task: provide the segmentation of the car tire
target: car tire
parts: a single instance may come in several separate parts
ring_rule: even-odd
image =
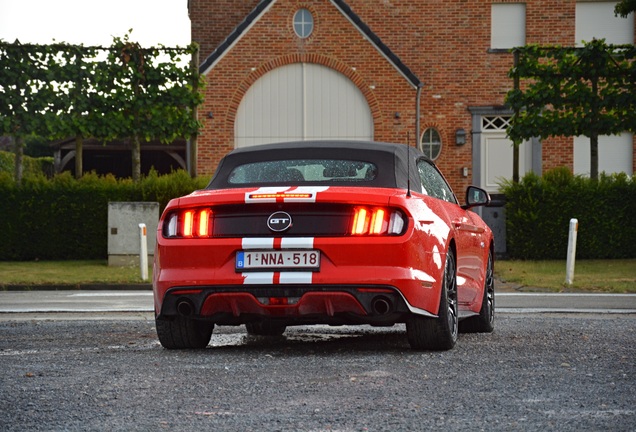
[[[280,336],[286,331],[286,326],[282,324],[278,324],[271,321],[265,320],[259,321],[249,322],[245,324],[248,335],[261,336]]]
[[[495,307],[495,294],[494,271],[492,252],[489,252],[484,284],[484,290],[482,304],[479,315],[465,319],[460,324],[460,332],[465,333],[491,333],[494,329]]]
[[[182,316],[178,316],[173,319],[156,319],[156,328],[159,341],[164,348],[171,349],[200,349],[204,348],[209,344],[213,330],[214,324],[187,318]]]
[[[417,350],[432,350],[436,351],[449,350],[455,346],[458,336],[458,310],[456,270],[454,254],[450,250],[447,254],[443,279],[438,317],[434,318],[425,317],[417,315],[413,315],[408,319],[406,324],[407,336],[411,348]]]

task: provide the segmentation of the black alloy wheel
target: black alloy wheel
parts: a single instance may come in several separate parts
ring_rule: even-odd
[[[494,268],[492,250],[488,256],[488,260],[485,274],[482,304],[479,315],[465,319],[460,324],[460,331],[463,333],[489,333],[494,330],[495,310],[495,291]]]
[[[439,351],[452,349],[457,342],[459,325],[458,310],[457,283],[455,259],[453,252],[447,252],[438,316],[437,318],[430,318],[417,315],[412,315],[407,322],[407,337],[412,348],[418,350],[432,350]]]

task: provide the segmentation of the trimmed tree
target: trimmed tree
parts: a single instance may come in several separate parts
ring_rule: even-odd
[[[179,137],[196,136],[200,125],[196,118],[196,107],[204,100],[198,89],[203,82],[196,69],[189,66],[188,57],[194,57],[198,47],[194,44],[184,48],[142,48],[126,36],[122,39],[115,38],[112,46],[107,48],[65,44],[41,45],[0,42],[0,133],[15,137],[16,179],[22,178],[22,165],[21,161],[24,137],[36,134],[50,140],[75,136],[76,146],[76,177],[83,175],[82,156],[83,139],[93,137],[101,140],[128,139],[133,140],[133,179],[140,180],[140,139],[155,139],[168,143]]]
[[[515,49],[515,65],[508,74],[515,80],[515,88],[507,94],[506,101],[514,111],[508,134],[516,145],[527,139],[534,137],[546,138],[550,136],[586,136],[590,138],[590,152],[591,159],[590,178],[598,179],[598,136],[636,131],[636,47],[632,45],[607,45],[604,40],[593,40],[580,48],[530,45]]]
[[[14,140],[15,166],[15,179],[19,184],[22,180],[23,170],[23,155],[25,138],[43,131],[46,123],[45,116],[49,105],[52,88],[48,80],[46,67],[47,61],[47,49],[32,50],[29,45],[23,45],[17,40],[14,44],[0,44],[0,134],[13,136]]]
[[[203,100],[203,96],[198,91],[201,81],[198,71],[193,70],[184,59],[184,55],[194,56],[197,50],[196,44],[184,49],[152,48],[143,48],[137,43],[130,41],[127,34],[123,39],[115,38],[109,56],[111,71],[111,114],[118,126],[114,137],[130,138],[132,142],[132,164],[133,180],[138,181],[140,177],[140,143],[142,139],[149,141],[153,138],[165,143],[171,142],[178,137],[189,137],[197,133],[201,123],[191,114]]]

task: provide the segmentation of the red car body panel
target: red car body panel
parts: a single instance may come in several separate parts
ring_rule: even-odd
[[[226,313],[236,318],[248,314],[270,317],[299,317],[317,315],[333,316],[340,312],[364,316],[368,313],[353,294],[339,290],[343,285],[365,292],[375,289],[381,294],[384,287],[392,287],[402,297],[411,313],[435,317],[438,312],[442,279],[447,250],[453,249],[457,257],[457,275],[459,307],[464,316],[478,313],[482,304],[485,275],[484,264],[492,246],[492,233],[482,220],[469,210],[463,210],[457,205],[419,193],[398,189],[330,186],[306,187],[281,186],[274,189],[288,194],[309,193],[311,198],[251,198],[255,194],[273,190],[269,188],[244,188],[198,191],[188,196],[172,200],[164,211],[157,234],[153,280],[156,316],[162,315],[164,299],[168,295],[181,296],[201,289],[205,298],[197,315],[203,318]],[[398,209],[407,217],[406,230],[401,236],[287,237],[283,234],[269,237],[215,238],[165,238],[162,233],[166,215],[177,209],[209,206],[214,211],[215,207],[239,203],[245,204],[247,211],[267,202],[279,202],[281,210],[291,203],[310,209],[322,203],[360,204]],[[318,250],[321,254],[320,268],[316,271],[236,271],[236,251],[251,249],[282,250]],[[283,287],[290,285],[335,287],[333,291],[305,292],[300,299],[291,299],[292,304],[265,304],[252,292],[241,292],[240,286]],[[229,292],[205,291],[220,286],[228,288]]]

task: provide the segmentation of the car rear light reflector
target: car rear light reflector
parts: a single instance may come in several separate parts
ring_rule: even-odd
[[[164,222],[163,231],[164,237],[171,238],[193,238],[210,237],[212,233],[212,211],[208,208],[202,208],[200,209],[191,209],[174,212],[167,216]]]
[[[361,287],[356,289],[358,290],[356,291],[363,293],[381,293],[390,294],[395,292],[395,291],[391,289],[377,288],[367,288]]]
[[[402,215],[399,211],[390,211],[389,209],[381,208],[355,207],[354,210],[353,220],[351,230],[351,235],[396,235],[401,234],[404,227],[404,219]]]

